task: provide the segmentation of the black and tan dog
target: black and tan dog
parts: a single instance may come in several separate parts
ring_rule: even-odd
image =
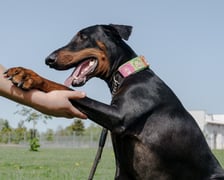
[[[92,77],[98,77],[106,81],[113,95],[111,104],[107,105],[87,97],[81,100],[71,101],[74,105],[87,115],[89,119],[110,130],[112,138],[116,161],[116,172],[115,179],[124,180],[207,180],[224,179],[224,172],[216,159],[210,150],[201,131],[193,118],[186,110],[173,92],[148,66],[143,57],[140,57],[123,41],[128,39],[131,32],[132,27],[120,25],[96,25],[84,29],[78,32],[76,36],[65,46],[53,52],[46,60],[47,65],[58,70],[65,70],[71,68],[76,68],[71,75],[66,81],[66,85],[80,86]],[[15,84],[24,89],[28,90],[34,88],[47,92],[56,89],[66,89],[66,87],[43,78],[32,71],[22,68],[13,68],[6,71],[6,76],[10,78]]]

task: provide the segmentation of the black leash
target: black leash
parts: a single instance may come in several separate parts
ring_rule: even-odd
[[[101,158],[102,153],[106,140],[108,132],[109,131],[105,128],[103,128],[101,132],[99,143],[97,153],[95,157],[95,159],[92,166],[89,176],[88,180],[93,180],[94,175],[98,164]]]
[[[108,129],[104,128],[103,128],[101,132],[98,148],[97,153],[90,172],[88,180],[93,180],[94,175],[96,171],[97,166],[100,161],[103,150],[106,140],[108,132]],[[116,79],[115,75],[113,78],[112,89],[112,95],[113,97],[116,92],[120,84],[121,83],[117,80]]]

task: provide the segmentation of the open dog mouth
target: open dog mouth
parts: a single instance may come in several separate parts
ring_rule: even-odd
[[[73,86],[79,86],[83,85],[87,81],[91,74],[92,73],[93,73],[97,66],[98,62],[96,58],[92,57],[91,58],[85,59],[75,67],[75,69],[69,77],[65,80],[64,84],[68,87],[72,85]]]

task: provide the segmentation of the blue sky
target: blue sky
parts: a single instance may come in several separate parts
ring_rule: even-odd
[[[223,81],[224,73],[224,25],[223,21],[224,17],[224,0],[190,0],[186,1],[172,0],[145,0],[139,1],[121,0],[105,1],[101,0],[89,1],[82,1],[66,0],[62,1],[44,0],[35,1],[29,0],[8,0],[0,2],[0,20],[1,24],[0,43],[0,63],[7,67],[23,66],[34,70],[44,76],[52,80],[62,83],[72,71],[58,72],[47,67],[44,63],[45,57],[52,51],[66,44],[74,35],[79,30],[87,26],[98,24],[107,24],[111,23],[132,25],[134,28],[128,43],[139,55],[144,55],[148,60],[152,68],[173,90],[188,110],[205,110],[209,113],[224,113],[224,85]],[[105,83],[97,79],[93,79],[86,84],[82,89],[91,97],[107,103],[110,103],[110,95]],[[15,103],[0,97],[0,118],[4,118],[10,120],[10,124],[16,126],[21,118],[13,114],[17,109]],[[40,122],[38,127],[42,129],[49,128],[55,128],[60,125],[64,126],[70,124],[72,120],[67,120],[60,118],[56,118],[44,125]]]

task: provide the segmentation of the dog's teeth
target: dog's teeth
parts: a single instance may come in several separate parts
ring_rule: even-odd
[[[23,83],[22,81],[18,83],[17,87],[21,88],[24,82]]]
[[[83,82],[84,84],[86,81],[86,77],[84,77]]]
[[[13,76],[10,76],[6,79],[11,80],[13,79]]]
[[[91,60],[89,64],[89,66],[95,65],[94,64],[94,60]]]

